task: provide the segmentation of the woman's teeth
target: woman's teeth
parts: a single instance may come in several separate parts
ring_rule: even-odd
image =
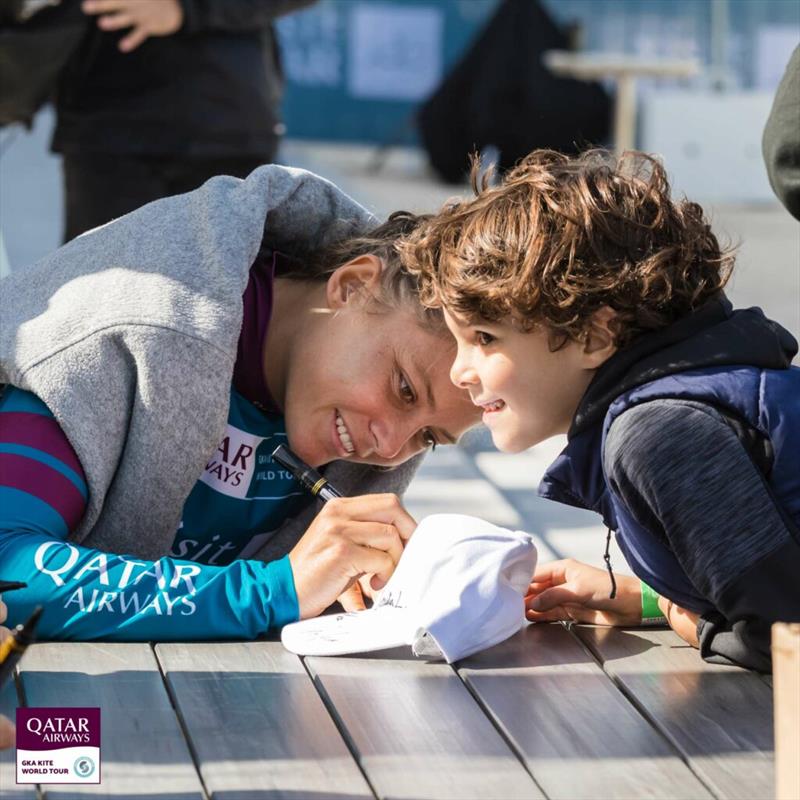
[[[340,442],[346,451],[351,455],[355,450],[352,440],[341,416],[337,412],[336,417],[336,424]]]
[[[486,404],[483,407],[484,411],[488,412],[499,411],[505,406],[505,402],[502,400],[497,400],[492,403]]]

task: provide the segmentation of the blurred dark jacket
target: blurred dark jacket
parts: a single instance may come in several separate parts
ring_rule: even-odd
[[[783,204],[794,217],[800,220],[800,45],[794,51],[778,89],[764,133],[762,144],[764,157],[771,185],[774,191]]]
[[[98,153],[137,155],[169,155],[205,158],[256,156],[271,159],[282,131],[279,106],[283,85],[273,19],[310,4],[315,0],[180,0],[184,11],[184,26],[175,35],[149,38],[131,53],[120,53],[116,45],[125,32],[105,33],[95,27],[62,74],[57,103],[57,124],[51,149],[64,153]]]

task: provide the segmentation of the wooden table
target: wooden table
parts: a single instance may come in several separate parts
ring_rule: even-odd
[[[668,629],[619,630],[555,624],[528,626],[509,641],[454,666],[415,660],[407,649],[355,657],[299,659],[276,642],[165,644],[54,643],[32,646],[21,663],[16,689],[29,706],[99,706],[102,710],[102,784],[98,786],[41,786],[43,800],[62,800],[90,794],[119,800],[212,798],[216,800],[341,800],[345,798],[459,799],[562,798],[767,798],[773,797],[772,691],[768,679],[743,670],[707,665]],[[2,798],[37,798],[36,787],[15,785],[12,750],[0,754]],[[18,698],[10,685],[0,698],[0,710],[11,715]]]
[[[635,147],[635,138],[637,111],[636,80],[645,77],[668,78],[685,78],[693,76],[699,71],[698,61],[691,59],[646,58],[624,54],[562,51],[556,50],[544,53],[543,62],[555,74],[591,81],[610,79],[616,83],[616,90],[613,133],[615,150],[620,153]]]

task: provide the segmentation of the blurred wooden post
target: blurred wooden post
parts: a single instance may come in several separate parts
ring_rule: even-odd
[[[644,58],[621,53],[589,52],[576,52],[553,50],[543,53],[543,62],[548,69],[555,74],[588,81],[608,79],[616,83],[616,94],[614,108],[614,148],[618,154],[635,147],[637,112],[637,102],[636,83],[638,78],[690,78],[699,71],[699,63],[693,59],[674,59]]]
[[[617,90],[614,108],[614,121],[613,130],[615,151],[619,154],[635,149],[636,143],[637,104],[636,87],[636,75],[628,73],[618,75],[617,82]]]
[[[797,800],[800,796],[800,623],[775,623],[772,628],[772,642],[775,742],[776,784],[776,800]]]

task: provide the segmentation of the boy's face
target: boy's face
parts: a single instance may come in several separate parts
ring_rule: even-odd
[[[454,384],[469,391],[472,401],[483,408],[483,421],[489,429],[496,447],[504,452],[518,452],[550,437],[567,431],[581,398],[589,384],[598,365],[583,343],[570,340],[560,349],[551,352],[547,331],[539,327],[526,334],[505,323],[468,324],[465,320],[445,311],[446,322],[458,345],[457,355],[449,374]]]

